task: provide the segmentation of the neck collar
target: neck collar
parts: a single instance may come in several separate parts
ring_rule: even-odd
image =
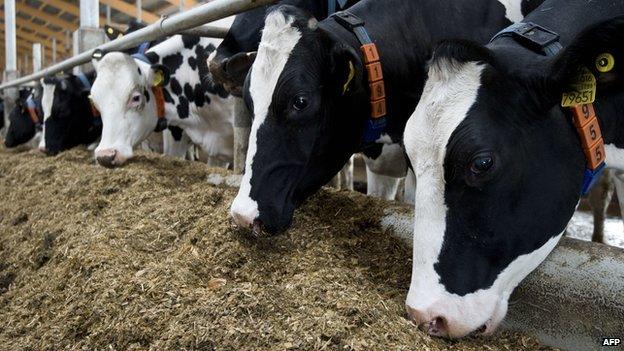
[[[566,107],[579,137],[584,155],[587,161],[581,191],[581,195],[586,195],[597,181],[606,167],[605,158],[606,154],[600,126],[593,105],[595,93],[588,99],[585,95],[578,91],[563,94],[562,107]],[[559,34],[531,22],[520,22],[512,25],[502,30],[491,39],[490,43],[501,37],[511,37],[519,44],[537,53],[551,57],[557,55],[563,48],[559,40]],[[595,78],[587,69],[580,75],[585,76],[589,75],[588,79],[593,80],[595,88]]]
[[[360,45],[360,49],[368,82],[370,116],[366,121],[364,133],[362,140],[362,148],[376,142],[385,130],[387,125],[386,115],[387,111],[385,89],[385,85],[382,66],[379,53],[376,45],[372,40],[365,27],[365,23],[362,19],[347,11],[343,11],[335,13],[331,16],[337,23],[348,31],[354,34]],[[351,62],[351,80],[354,71],[353,64]],[[348,84],[344,88],[345,93],[348,89]]]

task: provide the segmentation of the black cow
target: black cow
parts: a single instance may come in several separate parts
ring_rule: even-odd
[[[548,0],[524,20],[523,28],[516,28],[517,33],[498,36],[487,47],[473,42],[455,40],[442,43],[435,51],[422,97],[405,130],[404,143],[419,182],[416,194],[412,282],[407,299],[408,312],[413,320],[433,335],[459,337],[476,330],[491,333],[505,316],[510,294],[523,278],[539,265],[556,245],[573,214],[580,198],[586,163],[579,136],[573,125],[570,108],[561,108],[563,93],[571,89],[570,83],[578,77],[580,66],[590,71],[583,75],[588,83],[594,75],[597,82],[595,110],[606,146],[607,163],[612,167],[624,167],[624,69],[624,2],[607,0]],[[598,140],[598,131],[593,124],[587,133]]]
[[[98,113],[92,108],[89,98],[89,92],[92,84],[95,79],[95,72],[77,75],[71,74],[60,76],[48,77],[43,79],[43,92],[42,105],[44,113],[44,141],[39,148],[51,156],[79,145],[87,145],[93,143],[100,137],[102,129],[102,122]]]
[[[385,82],[387,107],[386,127],[375,141],[364,142],[365,127],[370,121],[371,112],[368,83],[358,40],[355,35],[331,17],[319,23],[309,14],[295,7],[282,5],[274,8],[267,17],[257,57],[247,79],[244,96],[254,116],[247,158],[247,166],[240,190],[232,205],[231,212],[237,224],[246,227],[254,226],[256,233],[261,226],[269,233],[280,232],[290,225],[294,209],[335,175],[352,154],[363,151],[365,155],[399,175],[405,175],[408,167],[400,144],[405,124],[418,102],[426,76],[425,65],[430,56],[432,43],[445,38],[460,37],[485,42],[500,29],[512,22],[505,15],[516,21],[522,18],[520,1],[502,3],[495,0],[464,2],[444,0],[409,1],[395,0],[381,1],[363,0],[348,10],[366,22],[366,30],[379,49]]]
[[[40,137],[42,118],[43,114],[41,104],[41,93],[40,89],[25,88],[19,90],[19,95],[9,116],[9,125],[5,139],[5,146],[8,148],[13,148],[26,143],[33,141],[34,146],[40,141],[33,138]],[[31,114],[29,107],[34,110]]]
[[[215,52],[211,56],[209,66],[210,72],[214,81],[223,85],[229,92],[238,97],[242,96],[242,86],[255,57],[261,38],[261,32],[264,26],[264,20],[270,5],[266,5],[237,15],[226,36]],[[283,0],[276,4],[281,5],[291,5],[307,11],[318,19],[324,19],[328,16],[330,11],[335,11],[348,8],[360,0]]]

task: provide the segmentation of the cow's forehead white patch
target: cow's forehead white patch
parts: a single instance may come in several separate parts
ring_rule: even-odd
[[[412,162],[417,166],[415,170],[417,177],[433,169],[437,171],[433,173],[442,180],[442,166],[446,151],[446,146],[453,132],[465,118],[469,110],[476,100],[484,65],[474,62],[460,64],[446,60],[441,60],[432,65],[429,70],[429,77],[417,108],[409,120],[405,132],[405,143],[407,154],[417,156]]]
[[[251,74],[250,89],[250,93],[253,100],[255,117],[263,117],[265,116],[272,101],[272,96],[280,76],[292,51],[301,38],[301,34],[299,30],[291,25],[295,20],[291,17],[286,17],[281,11],[275,11],[267,16],[257,56],[255,60]]]
[[[523,0],[497,0],[506,8],[506,18],[513,22],[518,22],[522,21],[524,17],[521,9]]]
[[[44,121],[48,119],[51,115],[52,108],[54,97],[56,85],[54,84],[45,84],[44,82],[43,87],[42,102],[42,107],[44,115]]]
[[[236,217],[244,217],[246,221],[252,220],[258,216],[258,204],[250,198],[252,167],[258,145],[257,138],[257,132],[266,119],[276,85],[293,50],[301,38],[301,32],[293,26],[294,18],[287,16],[280,11],[274,11],[267,16],[257,55],[251,70],[249,93],[253,101],[253,108],[254,118],[250,134],[249,145],[246,161],[246,168],[239,192],[232,206],[232,214]]]

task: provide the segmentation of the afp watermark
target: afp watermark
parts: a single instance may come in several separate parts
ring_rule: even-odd
[[[607,346],[616,347],[622,345],[622,342],[621,338],[602,338],[601,346]]]

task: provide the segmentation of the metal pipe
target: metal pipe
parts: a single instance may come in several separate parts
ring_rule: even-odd
[[[276,2],[278,0],[215,0],[170,17],[163,17],[158,21],[142,29],[89,50],[45,69],[37,73],[0,85],[0,90],[21,84],[69,69],[75,66],[89,62],[95,49],[105,52],[123,50],[136,46],[143,42],[157,39],[161,37],[177,33],[239,13]]]
[[[17,58],[16,35],[16,13],[15,0],[5,0],[4,6],[5,18],[4,16],[5,28],[5,71],[13,71],[17,70]]]
[[[202,37],[217,38],[225,38],[228,31],[228,28],[219,27],[215,26],[206,25],[193,28],[180,32],[180,34],[186,34],[198,36]]]
[[[80,28],[99,28],[99,0],[80,0]]]

